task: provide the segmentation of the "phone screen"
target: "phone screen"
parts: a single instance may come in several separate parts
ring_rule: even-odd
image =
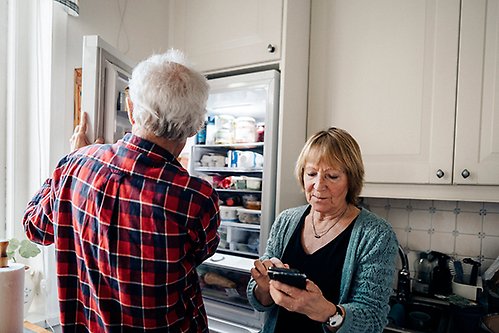
[[[280,268],[274,267],[270,267],[268,270],[268,274],[270,279],[276,280],[295,287],[302,289],[306,289],[306,275],[302,273],[295,269]]]

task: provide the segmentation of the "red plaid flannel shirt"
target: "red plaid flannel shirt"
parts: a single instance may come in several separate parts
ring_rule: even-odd
[[[65,332],[207,332],[207,319],[201,295],[196,267],[215,252],[219,241],[217,230],[220,222],[217,194],[207,182],[189,175],[169,152],[150,142],[127,133],[124,139],[113,145],[91,145],[62,158],[51,178],[47,180],[28,205],[23,221],[28,238],[37,243],[45,245],[55,243],[61,324]]]

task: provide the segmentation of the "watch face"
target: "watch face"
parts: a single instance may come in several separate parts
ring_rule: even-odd
[[[332,327],[338,327],[342,324],[343,318],[339,313],[336,313],[336,314],[330,317],[328,321],[328,325]]]

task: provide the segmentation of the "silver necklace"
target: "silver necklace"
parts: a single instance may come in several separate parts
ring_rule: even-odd
[[[319,239],[328,233],[342,218],[346,212],[348,208],[348,204],[347,206],[343,212],[336,218],[335,217],[335,222],[328,228],[323,232],[319,234],[316,229],[314,215],[314,213],[312,213],[312,224],[315,238]]]

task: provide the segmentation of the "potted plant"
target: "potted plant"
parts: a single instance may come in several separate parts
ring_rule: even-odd
[[[7,255],[10,260],[17,262],[16,256],[16,252],[21,257],[27,259],[32,257],[36,257],[41,251],[36,244],[26,239],[24,239],[21,241],[15,238],[9,239],[9,244],[7,248]]]
[[[9,240],[9,244],[7,248],[7,254],[8,258],[14,262],[16,262],[22,258],[26,259],[35,257],[42,252],[41,251],[38,246],[34,243],[26,239],[20,240],[13,238]],[[34,295],[33,288],[34,290],[34,278],[35,274],[34,270],[30,268],[30,266],[25,264],[25,272],[24,295],[24,316],[26,316],[31,305],[33,301]]]

